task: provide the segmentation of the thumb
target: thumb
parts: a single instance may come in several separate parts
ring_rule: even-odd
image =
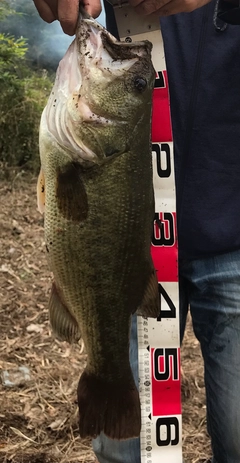
[[[82,1],[85,10],[88,14],[94,18],[97,18],[100,14],[102,10],[101,1],[99,0],[83,0],[83,3]]]

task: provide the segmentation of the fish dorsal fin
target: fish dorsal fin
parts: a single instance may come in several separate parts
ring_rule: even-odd
[[[156,318],[159,316],[160,312],[160,301],[158,289],[158,284],[155,270],[153,269],[147,284],[142,302],[140,306],[138,307],[137,311],[137,315],[140,315],[146,317]]]
[[[38,209],[41,214],[43,214],[45,210],[45,180],[44,175],[42,169],[41,169],[38,177],[37,186],[37,201]]]
[[[56,286],[53,282],[48,306],[49,312],[50,323],[53,331],[57,339],[71,343],[77,342],[81,338],[79,327],[77,322],[68,309],[66,305],[62,301],[59,292]]]

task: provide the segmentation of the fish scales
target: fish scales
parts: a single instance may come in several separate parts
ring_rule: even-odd
[[[82,335],[87,353],[87,366],[80,378],[78,390],[80,436],[96,436],[102,431],[112,438],[123,439],[139,436],[141,426],[139,397],[129,363],[129,333],[132,314],[137,311],[146,316],[157,316],[159,312],[158,286],[150,252],[154,202],[150,140],[151,98],[155,74],[151,61],[151,46],[147,41],[134,44],[121,44],[91,18],[83,17],[79,22],[77,36],[59,67],[54,88],[43,114],[40,129],[40,143],[41,169],[38,184],[38,201],[40,210],[44,212],[45,236],[48,262],[54,278],[49,304],[50,321],[56,336],[70,342],[77,341]]]
[[[142,193],[149,181],[146,175],[141,175],[142,182],[135,168],[135,180],[132,174],[136,165],[138,155],[129,152],[100,167],[94,168],[82,173],[82,178],[90,204],[87,219],[79,223],[65,219],[59,211],[55,196],[55,188],[46,189],[46,202],[52,206],[45,212],[45,230],[46,244],[49,250],[48,259],[56,281],[64,294],[64,300],[69,310],[78,317],[82,333],[85,317],[92,318],[91,325],[96,323],[96,337],[98,330],[98,314],[103,314],[110,323],[110,316],[114,325],[117,316],[111,308],[118,307],[125,320],[126,310],[121,311],[120,307],[130,306],[126,317],[140,305],[143,297],[144,285],[152,265],[149,253],[151,230],[146,227],[146,216],[142,214]],[[149,206],[147,223],[152,223],[153,211]],[[131,175],[131,186],[133,190],[126,188],[127,175]],[[103,363],[98,361],[95,366],[101,371]],[[151,191],[147,203],[153,203]],[[92,349],[88,348],[85,342],[89,358]],[[48,185],[48,174],[45,179]],[[91,337],[92,344],[95,337]],[[97,347],[102,345],[96,342]],[[52,177],[50,170],[46,169]],[[108,326],[102,328],[109,330]],[[71,263],[71,268],[66,264]],[[129,342],[125,342],[126,348]],[[148,164],[151,162],[149,157]]]

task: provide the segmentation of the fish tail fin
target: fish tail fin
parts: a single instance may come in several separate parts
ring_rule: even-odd
[[[85,370],[81,375],[78,387],[79,425],[80,437],[96,437],[102,430],[109,438],[120,440],[131,438],[139,436],[141,427],[141,415],[139,395],[132,376],[131,370],[129,370],[129,376],[125,377],[124,381],[109,381],[92,374]]]

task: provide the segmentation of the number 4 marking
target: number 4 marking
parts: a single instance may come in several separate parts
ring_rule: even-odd
[[[161,321],[162,318],[176,318],[176,308],[173,302],[170,297],[166,291],[160,283],[158,283],[158,287],[160,299],[163,297],[167,304],[170,310],[161,310],[159,317],[158,316],[157,321]]]

